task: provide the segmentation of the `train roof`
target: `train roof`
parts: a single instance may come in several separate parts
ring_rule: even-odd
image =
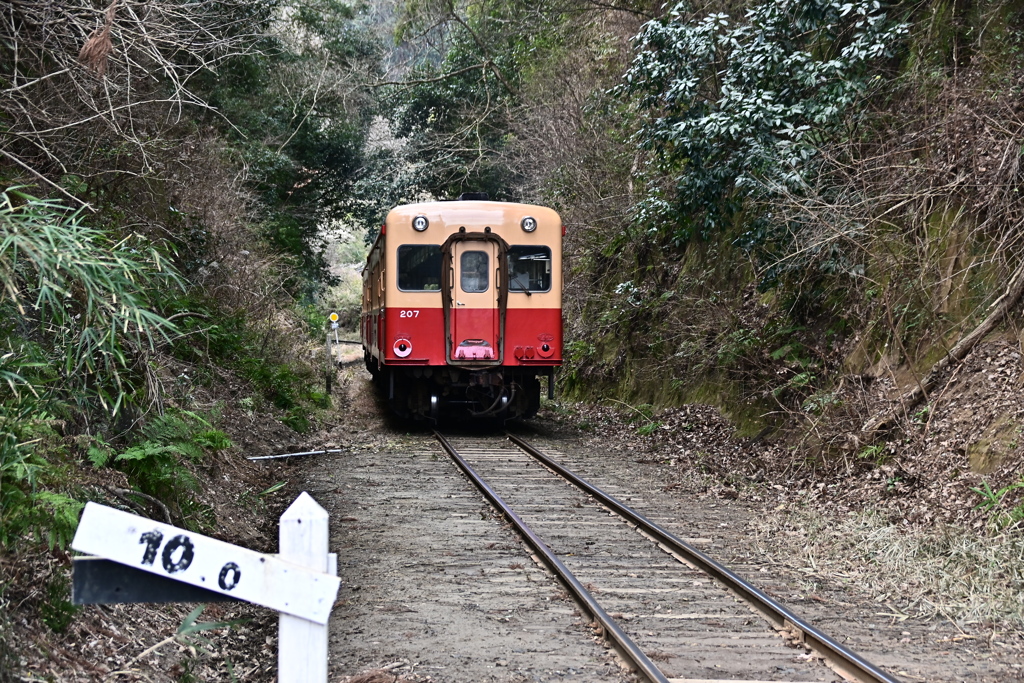
[[[432,225],[436,222],[448,226],[458,223],[477,225],[490,225],[496,228],[504,224],[519,226],[521,217],[532,216],[542,226],[554,224],[561,229],[561,220],[557,212],[550,208],[540,205],[493,201],[467,200],[426,202],[397,206],[389,212],[386,221],[390,223],[407,218],[411,221],[416,216],[421,215],[426,216]]]

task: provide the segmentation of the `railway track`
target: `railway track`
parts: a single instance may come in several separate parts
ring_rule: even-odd
[[[828,637],[740,577],[659,524],[659,520],[645,518],[608,492],[598,489],[565,468],[543,450],[510,433],[507,439],[435,435],[442,447],[505,519],[512,523],[534,552],[536,560],[553,571],[591,620],[591,624],[643,679],[660,683],[717,683],[721,681],[810,681],[829,682],[844,679],[866,683],[898,683],[896,679]]]

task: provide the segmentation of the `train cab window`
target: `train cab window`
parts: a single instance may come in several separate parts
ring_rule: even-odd
[[[551,290],[552,259],[550,247],[540,246],[514,245],[507,250],[509,269],[509,291],[514,292],[545,292]]]
[[[470,293],[486,292],[489,287],[489,279],[488,254],[484,251],[466,251],[461,254],[460,261],[460,284],[463,292]]]
[[[400,245],[397,252],[398,260],[398,288],[403,291],[440,291],[442,264],[441,249],[440,245]]]

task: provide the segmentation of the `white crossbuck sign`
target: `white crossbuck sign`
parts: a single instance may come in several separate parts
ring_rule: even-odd
[[[337,577],[288,562],[273,555],[264,554],[142,517],[91,502],[86,506],[71,546],[74,550],[108,559],[138,569],[263,606],[319,624],[327,624],[341,581]]]

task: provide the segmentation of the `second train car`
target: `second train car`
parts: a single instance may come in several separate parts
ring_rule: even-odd
[[[402,205],[391,210],[370,252],[363,274],[361,336],[367,368],[380,384],[393,410],[402,417],[437,420],[441,414],[512,419],[533,417],[540,405],[541,377],[547,377],[548,394],[553,396],[554,369],[562,363],[562,223],[556,211],[542,206],[464,198],[459,200]]]

